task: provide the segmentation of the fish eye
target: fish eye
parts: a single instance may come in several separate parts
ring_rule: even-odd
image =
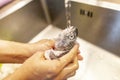
[[[73,35],[69,35],[69,39],[72,40],[76,37]]]

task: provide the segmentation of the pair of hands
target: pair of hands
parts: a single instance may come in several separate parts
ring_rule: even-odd
[[[30,49],[31,51],[32,49],[31,57],[27,59],[26,60],[20,68],[16,70],[13,74],[6,78],[5,80],[11,80],[9,79],[14,80],[64,80],[74,75],[79,66],[78,61],[78,60],[82,60],[82,58],[79,54],[78,56],[79,50],[79,45],[76,44],[71,50],[71,51],[58,59],[50,60],[46,60],[44,56],[44,53],[45,51],[54,47],[54,41],[52,40],[42,40],[36,43],[28,44]]]

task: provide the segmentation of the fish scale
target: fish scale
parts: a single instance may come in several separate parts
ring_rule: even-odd
[[[70,48],[71,50],[74,45],[75,45],[78,34],[78,29],[77,28],[73,26],[70,26],[68,27],[61,32],[55,40],[55,45],[54,49],[52,49],[45,51],[45,58],[50,60],[58,58],[70,51]]]

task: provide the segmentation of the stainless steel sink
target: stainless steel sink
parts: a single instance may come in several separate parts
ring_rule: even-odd
[[[82,38],[94,44],[111,52],[117,55],[118,56],[120,56],[120,38],[119,34],[120,30],[120,22],[119,24],[120,18],[120,4],[116,4],[104,2],[99,2],[93,3],[95,4],[88,2],[90,3],[85,2],[87,3],[83,2],[79,3],[80,2],[74,2],[78,0],[74,0],[71,2],[72,8],[71,6],[71,11],[72,19],[71,17],[72,23],[72,25],[79,27],[80,28],[78,28],[80,32],[79,35]]]
[[[33,1],[30,0],[32,2],[30,2],[23,7],[19,9],[11,14],[1,19],[0,20],[0,39],[10,40],[22,42],[28,42],[30,40],[41,31],[48,25],[48,22],[46,20],[43,8],[41,4],[41,1],[37,0],[33,0]],[[5,14],[0,14],[0,18],[3,15]],[[19,7],[20,6],[16,6],[15,8]],[[22,5],[25,3],[23,2],[24,3],[20,5]],[[26,0],[26,1],[30,1],[28,0]],[[8,11],[9,13],[9,10]]]
[[[72,0],[72,8],[71,12],[72,16],[72,25],[77,26],[79,30],[79,36],[77,40],[80,44],[80,48],[81,54],[84,58],[84,60],[79,62],[80,66],[75,76],[68,79],[71,80],[120,80],[120,48],[120,35],[119,37],[120,27],[119,21],[120,19],[120,13],[119,9],[104,7],[107,5],[113,5],[111,3],[106,4],[108,3],[102,4],[105,2],[102,2],[94,4],[95,3],[88,4],[86,0],[86,3],[82,2],[83,0]],[[30,3],[24,7],[10,15],[0,20],[0,38],[3,39],[18,41],[22,42],[26,42],[30,41],[31,42],[35,42],[41,39],[46,38],[52,38],[57,36],[57,35],[61,30],[61,29],[65,28],[66,24],[65,15],[64,0],[54,0],[56,1],[46,0],[52,22],[49,26],[45,16],[44,11],[41,5],[40,4],[42,3],[37,0],[35,0]],[[3,69],[7,68],[8,69],[12,72],[15,68],[15,67],[20,65],[17,64],[17,65],[10,64],[9,67],[5,67],[9,65],[4,65]],[[80,12],[81,11],[85,12],[85,14]],[[113,4],[114,5],[116,5],[117,4]]]
[[[84,58],[83,61],[79,61],[79,64],[80,66],[76,73],[76,75],[68,79],[69,80],[119,80],[120,78],[120,58],[112,53],[98,47],[94,45],[87,41],[80,38],[78,38],[77,41],[80,45],[80,48],[79,48],[81,52],[81,54],[83,57]],[[53,26],[54,25],[50,25],[48,26],[41,32],[33,38],[30,42],[31,43],[38,41],[41,39],[52,39],[56,37],[61,31],[61,29]],[[2,73],[3,71],[4,75],[7,75],[13,72],[15,72],[13,71],[21,65],[15,64],[4,64],[2,68]],[[49,31],[49,35],[48,33]],[[5,72],[4,70],[5,68]]]
[[[120,78],[120,58],[112,53],[98,47],[94,45],[87,41],[80,38],[78,38],[77,41],[78,43],[79,41],[81,54],[82,55],[84,59],[82,60],[84,61],[79,61],[79,64],[80,66],[75,76],[67,80],[119,80]],[[61,31],[61,29],[53,26],[54,25],[49,25],[48,27],[41,32],[29,42],[35,42],[40,40],[41,39],[49,38],[47,39],[55,38]],[[49,31],[49,35],[48,33]]]

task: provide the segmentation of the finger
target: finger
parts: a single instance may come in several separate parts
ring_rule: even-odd
[[[61,71],[57,76],[55,80],[62,80],[65,78],[65,79],[73,75],[72,73],[76,71],[78,68],[79,67],[77,57],[75,57],[73,63],[70,64]],[[61,78],[62,78],[63,79],[61,79]]]
[[[78,45],[75,45],[69,53],[67,53],[66,55],[64,55],[64,57],[62,57],[60,59],[54,59],[54,60],[45,60],[40,63],[47,65],[46,69],[49,68],[49,70],[52,70],[55,74],[59,74],[59,73],[63,68],[74,59],[74,57],[77,55],[77,52],[78,52],[78,47],[79,47]],[[42,62],[45,62],[45,63]],[[46,64],[45,63],[46,63]],[[50,68],[49,67],[50,67]],[[59,67],[59,68],[58,68]]]
[[[71,72],[77,70],[79,66],[78,61],[78,60],[77,56],[76,56],[73,61],[74,62],[70,64],[66,67],[66,71],[67,70]]]
[[[78,52],[79,55],[81,53],[79,49]]]
[[[36,61],[45,60],[44,53],[43,51],[39,51],[35,53],[30,57],[30,59],[34,59],[35,60],[36,58]]]
[[[79,60],[83,60],[83,57],[79,54],[77,55],[78,59]]]
[[[45,60],[44,53],[42,50],[41,52],[37,52],[36,55],[36,57],[37,55],[40,60]]]
[[[47,42],[50,43],[52,42],[53,44],[55,41],[51,39],[43,39],[37,42],[36,43],[36,44],[40,44],[41,43],[42,44]]]
[[[60,58],[61,67],[64,67],[65,66],[72,61],[75,56],[76,56],[78,51],[79,45],[75,45],[71,50],[71,51]]]
[[[73,72],[64,77],[60,77],[59,79],[59,77],[54,79],[55,80],[66,80],[71,77],[75,75],[76,74],[76,70],[75,72]]]
[[[77,54],[79,46],[80,45],[75,45],[71,50],[71,51],[58,59],[53,60],[53,64],[57,67],[58,67],[60,68],[56,70],[56,73],[58,73],[67,65],[71,62],[72,62],[72,61]]]
[[[66,72],[65,73],[67,74],[64,74],[66,77],[67,78],[74,76],[76,74],[76,70],[77,70],[79,66],[77,57],[75,57],[74,62],[73,62],[71,66],[70,64],[67,68],[66,66]]]
[[[31,47],[30,47],[33,51],[33,53],[37,51],[44,51],[49,49],[54,48],[55,41],[54,40],[44,39],[42,40],[41,40],[38,42],[30,44],[33,46]]]
[[[75,71],[71,73],[65,78],[69,78],[75,75],[76,73],[76,71]]]
[[[55,44],[54,40],[52,40],[44,39],[46,40],[42,40],[41,43],[41,48],[44,50],[49,49],[54,47],[54,42]]]

